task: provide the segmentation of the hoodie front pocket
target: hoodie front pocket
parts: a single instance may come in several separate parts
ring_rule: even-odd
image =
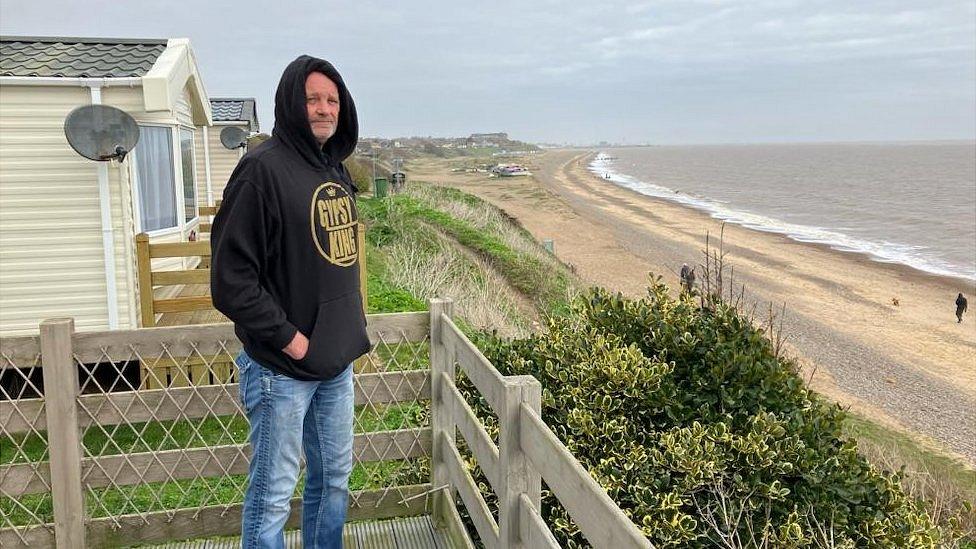
[[[300,366],[316,377],[331,377],[343,371],[348,364],[368,351],[370,346],[366,330],[366,322],[359,291],[353,291],[328,301],[319,304],[314,328],[309,338],[309,347],[305,357],[299,361]]]

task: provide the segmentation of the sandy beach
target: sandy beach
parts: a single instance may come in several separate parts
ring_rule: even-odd
[[[726,260],[734,266],[735,280],[763,310],[771,302],[777,309],[786,303],[785,329],[788,353],[796,357],[814,389],[874,420],[913,432],[929,444],[945,449],[976,465],[976,314],[971,310],[960,325],[956,323],[953,302],[957,293],[976,295],[974,285],[963,280],[934,276],[903,266],[875,262],[865,257],[729,224],[723,229]],[[702,212],[622,188],[591,174],[586,167],[593,152],[577,150],[553,150],[527,160],[533,177],[489,178],[486,174],[451,172],[466,160],[417,160],[406,165],[412,179],[459,188],[482,197],[514,216],[538,239],[553,239],[558,257],[574,267],[585,281],[638,297],[645,293],[649,273],[660,274],[669,285],[677,286],[677,273],[682,263],[702,263],[706,232],[716,241],[723,225]]]

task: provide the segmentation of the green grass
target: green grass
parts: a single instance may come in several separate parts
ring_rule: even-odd
[[[367,305],[368,313],[390,313],[420,311],[428,310],[426,303],[406,291],[391,284],[386,275],[387,264],[385,256],[378,250],[372,250],[367,265]]]
[[[477,229],[466,222],[453,218],[442,212],[418,204],[416,210],[418,216],[442,229],[466,247],[477,252],[491,263],[513,287],[525,296],[537,301],[541,308],[548,311],[566,307],[565,290],[569,283],[564,273],[551,271],[540,261],[533,257],[514,251],[495,237]]]
[[[849,413],[843,424],[844,435],[857,441],[859,452],[876,467],[898,473],[900,483],[907,494],[923,502],[930,517],[948,534],[961,537],[957,540],[958,545],[946,545],[966,549],[976,549],[976,470],[964,462],[924,443],[907,433],[881,425],[861,416]]]
[[[486,260],[515,289],[524,296],[534,301],[541,310],[550,313],[564,309],[567,305],[566,290],[571,284],[569,277],[565,272],[553,269],[535,257],[512,249],[497,236],[454,217],[412,196],[398,195],[383,199],[360,199],[360,210],[372,221],[370,243],[377,249],[397,238],[405,238],[391,223],[392,215],[402,215],[408,222],[402,225],[409,228],[412,222],[424,222],[434,227]],[[491,207],[478,198],[456,190],[439,188],[436,192],[441,194],[445,199],[458,201],[474,207]],[[387,300],[389,289],[377,283],[377,290],[388,292],[380,295],[381,304]],[[372,309],[373,294],[371,288],[370,305]],[[531,240],[531,236],[525,233],[526,238]]]
[[[948,480],[959,489],[961,493],[971,501],[976,502],[976,470],[968,466],[960,460],[921,444],[917,439],[901,431],[886,427],[860,416],[849,413],[844,425],[845,434],[857,440],[862,447],[873,446],[886,453],[896,465],[905,464],[907,468],[923,470],[933,477]]]
[[[488,208],[492,207],[491,205],[479,197],[459,190],[451,187],[431,187],[430,190],[436,194],[440,198],[453,201],[460,202],[472,207],[483,208]],[[532,237],[526,233],[526,235],[530,240]]]

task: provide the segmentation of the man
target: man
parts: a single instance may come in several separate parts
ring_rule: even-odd
[[[961,323],[963,314],[968,308],[968,302],[962,293],[959,293],[955,301],[956,309],[957,323]]]
[[[353,418],[353,383],[351,362],[369,350],[359,283],[356,189],[341,162],[353,152],[359,137],[355,105],[339,73],[328,61],[302,55],[285,68],[275,96],[275,124],[272,138],[244,156],[230,178],[212,228],[212,296],[215,307],[231,319],[244,348],[238,358],[240,397],[250,424],[251,459],[242,519],[242,546],[246,548],[284,547],[283,530],[298,477],[300,452],[304,452],[307,468],[302,511],[302,535],[305,548],[340,548],[348,501],[348,479],[352,466]]]

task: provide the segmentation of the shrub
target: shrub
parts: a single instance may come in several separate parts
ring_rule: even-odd
[[[942,532],[929,519],[922,504],[904,494],[896,476],[875,470],[857,452],[856,443],[841,438],[842,409],[827,403],[804,387],[792,362],[777,357],[767,339],[732,308],[721,304],[704,310],[689,297],[672,299],[663,284],[655,282],[644,299],[632,301],[599,289],[575,301],[569,314],[548,320],[546,332],[521,340],[482,339],[478,344],[505,375],[526,374],[535,376],[543,386],[543,419],[657,547],[934,547],[943,541]],[[546,493],[543,506],[560,542],[569,548],[587,545],[553,497]]]
[[[357,156],[353,156],[344,161],[344,164],[351,176],[354,184],[357,186],[360,192],[369,192],[372,188],[372,169],[371,160],[361,158]]]

